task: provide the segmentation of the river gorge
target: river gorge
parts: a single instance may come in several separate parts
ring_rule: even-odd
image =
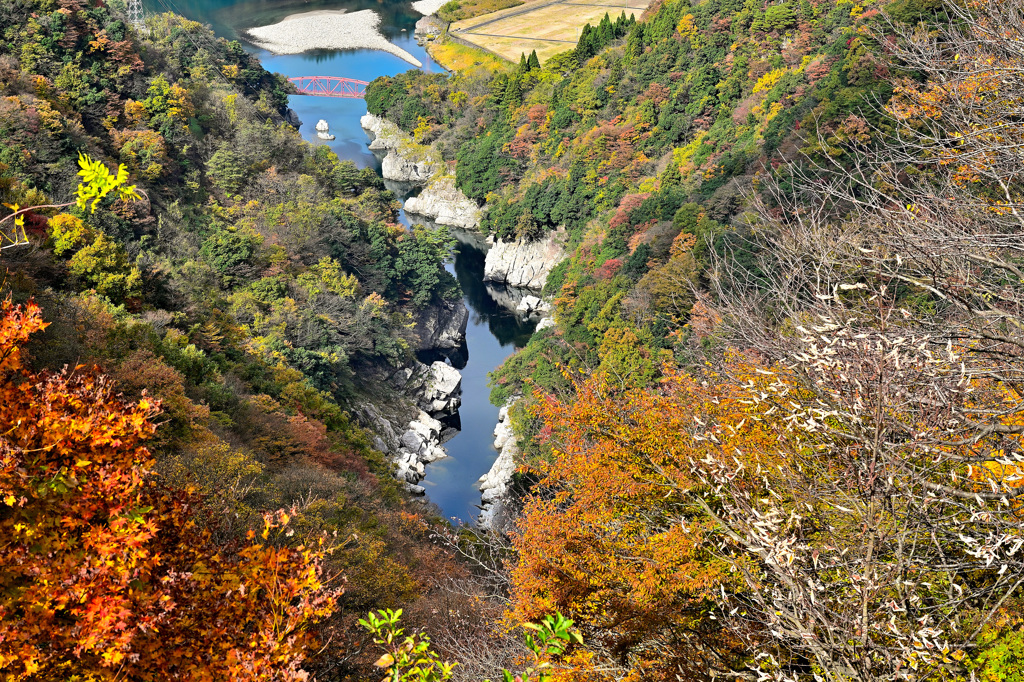
[[[413,38],[415,23],[422,15],[405,2],[328,2],[285,0],[258,2],[251,0],[181,0],[173,3],[159,0],[144,3],[149,12],[174,10],[194,20],[210,24],[218,35],[237,40],[259,57],[268,70],[289,76],[338,76],[369,81],[379,76],[396,74],[411,68],[409,55],[428,73],[442,70]],[[524,346],[535,329],[537,317],[513,310],[530,291],[484,282],[484,260],[489,245],[475,232],[451,228],[458,241],[448,270],[458,279],[469,314],[463,349],[446,357],[430,352],[420,353],[420,360],[428,363],[441,359],[462,372],[462,403],[457,412],[444,420],[444,426],[458,428],[458,433],[443,444],[448,456],[427,464],[424,479],[418,482],[445,516],[460,522],[472,522],[479,512],[481,496],[477,481],[488,473],[499,454],[494,444],[500,409],[489,402],[488,374],[516,349]],[[379,16],[378,31],[395,49],[322,49],[291,54],[274,54],[253,44],[247,30],[272,25],[298,13],[344,10],[351,13],[372,10]],[[327,144],[340,158],[382,173],[386,150],[372,151],[369,145],[375,136],[359,124],[367,109],[363,100],[303,96],[291,96],[289,105],[301,121],[300,132],[312,144]],[[403,203],[423,190],[419,185],[385,180]],[[431,222],[401,210],[398,219],[406,225]],[[325,119],[333,139],[326,141],[317,135],[316,123]]]

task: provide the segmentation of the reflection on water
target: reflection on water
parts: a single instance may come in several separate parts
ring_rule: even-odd
[[[218,35],[231,39],[240,38],[243,29],[277,22],[291,14],[326,9],[356,11],[371,8],[381,16],[380,30],[389,40],[421,61],[425,72],[443,72],[413,37],[415,22],[422,16],[413,10],[409,2],[379,2],[372,0],[209,0],[143,0],[146,11],[159,12],[172,8],[190,19],[210,24]],[[364,100],[305,96],[291,96],[289,104],[302,121],[300,131],[306,140],[315,144],[327,144],[342,159],[352,160],[360,168],[370,167],[380,172],[380,162],[367,148],[368,138],[359,125],[359,118],[367,112]],[[373,50],[316,51],[294,55],[273,55],[242,40],[247,49],[258,56],[267,70],[289,76],[334,76],[369,81],[381,76],[395,75],[411,69],[410,64],[391,54]],[[328,142],[317,139],[314,127],[320,118],[327,121],[336,140]]]
[[[495,293],[502,294],[500,289],[483,281],[485,252],[467,242],[460,242],[457,246],[453,271],[462,287],[466,304],[471,313],[470,324],[486,324],[488,330],[497,340],[502,347],[511,345],[518,349],[525,346],[534,330],[536,323],[522,320],[518,315],[499,305],[495,299]]]
[[[488,401],[487,373],[501,364],[515,349],[526,345],[536,323],[519,319],[517,314],[499,306],[483,282],[484,251],[471,235],[452,231],[459,240],[453,263],[447,266],[460,282],[470,314],[466,335],[468,352],[448,359],[462,371],[463,405],[454,420],[463,429],[445,446],[451,456],[430,465],[423,483],[431,500],[448,515],[467,522],[476,516],[480,496],[474,484],[489,469],[497,455],[492,445],[498,410]],[[143,0],[147,12],[174,11],[211,26],[218,35],[230,39],[240,39],[243,29],[275,23],[292,14],[324,9],[356,11],[371,8],[381,16],[380,32],[421,61],[425,72],[443,71],[413,39],[414,24],[420,17],[407,2],[364,0],[333,1],[327,0]],[[364,100],[299,96],[291,96],[289,104],[303,122],[299,130],[308,142],[328,145],[343,159],[380,171],[380,158],[368,149],[369,135],[363,131],[358,121],[366,111]],[[393,75],[409,70],[410,65],[392,54],[370,50],[320,51],[302,54],[276,56],[243,42],[262,62],[266,69],[289,76],[337,76],[369,81],[380,76]],[[335,140],[328,142],[316,138],[315,124],[321,119],[327,120]],[[417,189],[390,182],[386,183],[403,200]],[[410,224],[403,211],[398,215],[402,223]],[[492,288],[495,295],[511,295]]]
[[[470,522],[477,514],[480,495],[475,482],[489,470],[498,454],[493,447],[493,430],[498,420],[498,408],[490,403],[487,375],[517,349],[526,344],[535,328],[535,322],[521,319],[519,315],[498,305],[483,281],[485,253],[468,233],[449,228],[458,240],[454,262],[447,267],[457,278],[463,290],[465,302],[470,313],[466,334],[469,356],[462,373],[463,400],[456,419],[461,430],[453,439],[445,444],[449,457],[430,464],[421,485],[425,486],[430,500],[441,508],[447,516]],[[424,222],[417,216],[414,222]]]

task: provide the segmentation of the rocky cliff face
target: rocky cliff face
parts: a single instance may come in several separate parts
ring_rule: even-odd
[[[407,212],[423,216],[436,223],[466,229],[476,229],[479,225],[482,211],[473,200],[469,199],[455,186],[454,178],[446,173],[446,167],[440,155],[433,148],[417,144],[393,123],[377,116],[367,114],[361,118],[361,126],[375,136],[368,147],[375,151],[388,151],[382,162],[382,175],[386,179],[426,186],[419,196],[407,199],[404,207]]]
[[[429,182],[444,166],[439,154],[429,147],[417,144],[394,124],[382,118],[367,113],[360,120],[361,126],[375,136],[368,147],[372,150],[388,150],[382,162],[382,174],[385,179],[422,184]]]
[[[398,150],[392,148],[382,161],[382,174],[384,178],[394,180],[419,184],[427,183],[437,170],[437,164],[429,159],[418,159],[405,156]]]
[[[555,232],[540,240],[528,242],[521,239],[512,242],[496,241],[486,255],[484,280],[501,283],[512,287],[542,289],[551,270],[566,257],[564,246],[564,233]]]
[[[415,319],[415,325],[414,329],[419,341],[415,350],[450,350],[458,348],[464,344],[469,314],[463,299],[456,301],[448,301],[430,306],[419,312]]]
[[[482,211],[473,200],[469,199],[454,185],[454,177],[442,175],[434,178],[419,196],[407,199],[404,206],[406,212],[424,216],[436,223],[469,230],[477,228],[480,222]]]
[[[435,16],[429,15],[420,18],[415,24],[414,35],[418,44],[423,45],[427,42],[433,41],[444,32],[444,24]]]
[[[501,531],[507,520],[506,506],[504,498],[516,468],[516,458],[518,451],[508,412],[515,398],[499,410],[499,421],[494,431],[495,439],[493,444],[500,452],[491,469],[476,482],[481,492],[481,511],[475,522],[476,526],[484,530]]]
[[[402,142],[407,136],[394,124],[380,117],[370,114],[366,114],[360,118],[361,127],[374,135],[374,139],[369,143],[369,150],[388,150],[398,148]]]
[[[391,383],[398,391],[414,401],[414,406],[407,405],[394,413],[382,414],[379,408],[371,404],[365,404],[355,411],[361,422],[372,429],[376,435],[373,441],[374,448],[390,455],[396,466],[396,476],[411,494],[424,495],[424,488],[417,484],[425,477],[425,465],[448,456],[443,444],[457,433],[456,429],[444,425],[440,420],[457,412],[461,402],[461,373],[443,362],[435,362],[429,366],[417,362],[412,366],[401,369],[391,377]]]

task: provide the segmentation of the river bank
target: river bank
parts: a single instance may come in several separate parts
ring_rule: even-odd
[[[249,29],[245,32],[254,44],[274,54],[296,54],[317,50],[371,49],[390,53],[419,68],[423,66],[422,62],[407,51],[395,45],[384,37],[379,30],[380,16],[373,10],[350,12],[343,10],[321,10],[291,15],[274,24]]]
[[[492,316],[528,330],[522,344],[536,328],[551,326],[551,304],[540,296],[548,274],[565,256],[564,233],[555,232],[540,240],[503,242],[478,231],[484,210],[456,188],[454,178],[439,152],[431,146],[417,144],[393,122],[368,113],[359,122],[372,138],[368,147],[381,156],[382,175],[389,181],[422,188],[418,195],[402,198],[407,221],[449,226],[458,243],[454,273],[466,294],[465,303],[475,313],[488,308]],[[481,491],[462,520],[472,520],[480,528],[500,528],[505,522],[504,499],[516,466],[515,435],[508,417],[508,406],[499,409],[489,403],[488,374],[515,349],[505,349],[507,343],[499,343],[500,360],[493,356],[481,366],[474,362],[479,342],[472,338],[475,324],[467,329],[468,354],[465,366],[459,366],[467,390],[480,398],[464,402],[459,415],[460,432],[445,448],[456,457],[434,460],[426,470],[421,484],[436,504],[449,511],[452,507],[442,491],[447,488],[466,490],[465,486],[475,485]],[[491,338],[501,338],[492,331]]]

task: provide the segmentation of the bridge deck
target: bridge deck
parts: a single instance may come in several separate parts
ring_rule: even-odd
[[[287,79],[296,85],[299,95],[348,98],[363,98],[365,94],[365,88],[368,82],[354,79],[326,76],[307,76],[305,77],[294,77]]]

